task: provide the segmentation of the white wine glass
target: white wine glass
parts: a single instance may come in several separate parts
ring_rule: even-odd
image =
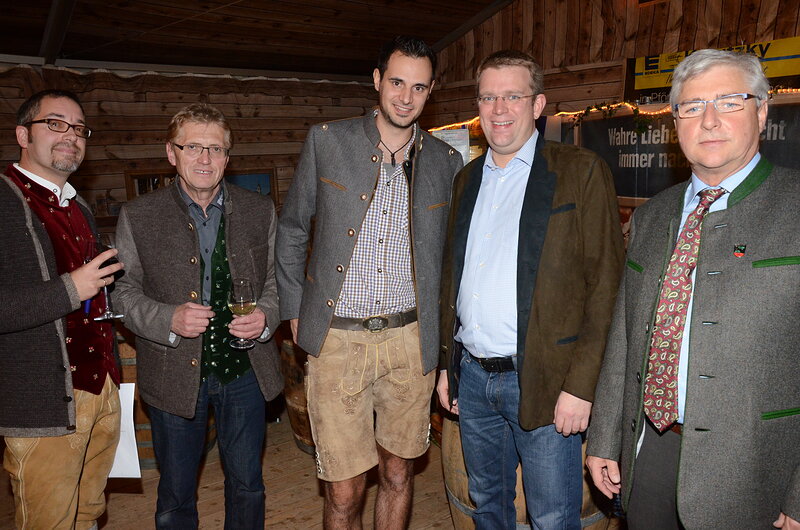
[[[256,301],[252,284],[248,279],[238,278],[232,280],[231,286],[228,297],[228,307],[233,314],[239,316],[249,315],[256,309]],[[249,339],[235,338],[230,341],[230,346],[235,349],[243,350],[251,348],[255,345],[254,341]]]
[[[102,290],[104,295],[105,305],[104,312],[99,316],[94,318],[95,321],[102,321],[123,318],[124,315],[113,310],[110,299],[108,287],[105,281]],[[114,257],[101,264],[104,267],[118,262],[118,258]],[[116,247],[112,244],[107,245],[99,245],[99,252],[101,252]]]

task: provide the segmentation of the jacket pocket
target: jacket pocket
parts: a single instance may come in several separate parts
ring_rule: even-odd
[[[320,177],[320,181],[324,183],[328,184],[342,191],[346,191],[347,189],[345,186],[337,182],[331,180],[324,177]]]
[[[752,263],[752,268],[759,268],[800,264],[800,256],[785,256],[787,257],[772,258],[754,261]]]
[[[428,210],[432,210],[443,207],[448,205],[448,202],[442,202],[440,203],[431,205],[427,207]]]
[[[578,339],[578,335],[572,335],[574,336],[565,337],[557,340],[556,343],[558,345],[564,345],[572,343],[577,341]]]
[[[574,203],[566,203],[551,210],[551,215],[555,215],[556,214],[561,213],[572,210],[576,208],[576,204]]]
[[[761,415],[761,420],[769,420],[792,416],[796,415],[800,415],[800,408],[793,408],[789,409],[786,409],[766,412]]]
[[[628,259],[626,262],[626,266],[631,269],[635,271],[640,273],[644,270],[642,266],[632,260]]]

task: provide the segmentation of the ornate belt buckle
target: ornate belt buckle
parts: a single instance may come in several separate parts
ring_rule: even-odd
[[[389,319],[384,316],[372,316],[362,321],[362,326],[368,331],[372,333],[378,333],[388,328],[389,323]]]

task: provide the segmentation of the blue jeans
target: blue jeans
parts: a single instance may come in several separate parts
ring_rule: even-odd
[[[214,407],[218,445],[225,476],[224,484],[225,498],[225,529],[263,529],[265,518],[264,484],[262,478],[262,454],[265,436],[265,400],[252,369],[246,374],[224,386],[211,374],[206,382],[201,382],[194,419],[186,419],[149,406],[154,449],[160,472],[155,520],[157,529],[181,530],[198,528],[198,515],[196,505],[196,495],[199,466],[204,453],[209,403]]]
[[[516,527],[516,513],[514,505],[516,481],[516,468],[521,462],[524,492],[532,528],[545,530],[564,529],[580,529],[582,494],[582,460],[580,435],[565,437],[556,432],[553,424],[528,431],[521,428],[518,421],[519,399],[518,377],[516,371],[487,373],[465,351],[461,363],[458,402],[462,445],[468,478],[468,489],[476,508],[472,516],[478,530],[512,529]]]

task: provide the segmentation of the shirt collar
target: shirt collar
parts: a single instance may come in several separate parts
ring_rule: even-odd
[[[180,177],[176,177],[177,182],[176,183],[180,196],[188,207],[192,207],[193,205],[202,212],[203,210],[184,190],[180,182]],[[209,204],[209,206],[213,206],[223,211],[224,197],[224,181],[216,195]]]
[[[50,181],[39,176],[21,167],[18,163],[14,163],[13,166],[32,181],[50,191],[54,194],[60,207],[64,207],[68,206],[68,201],[74,198],[77,194],[75,188],[67,181],[62,189]]]
[[[539,133],[535,128],[533,133],[523,146],[521,147],[512,160],[506,167],[507,167],[515,160],[519,160],[524,163],[529,167],[532,167],[536,145]],[[491,169],[499,169],[498,165],[493,162],[493,151],[489,148],[484,164],[484,167],[488,167]]]
[[[717,186],[712,187],[708,185],[701,180],[693,173],[691,177],[691,196],[687,198],[687,204],[692,200],[702,191],[706,189],[722,188],[728,193],[732,193],[747,177],[758,163],[761,157],[760,153],[757,152],[750,162],[740,170],[726,178]]]

